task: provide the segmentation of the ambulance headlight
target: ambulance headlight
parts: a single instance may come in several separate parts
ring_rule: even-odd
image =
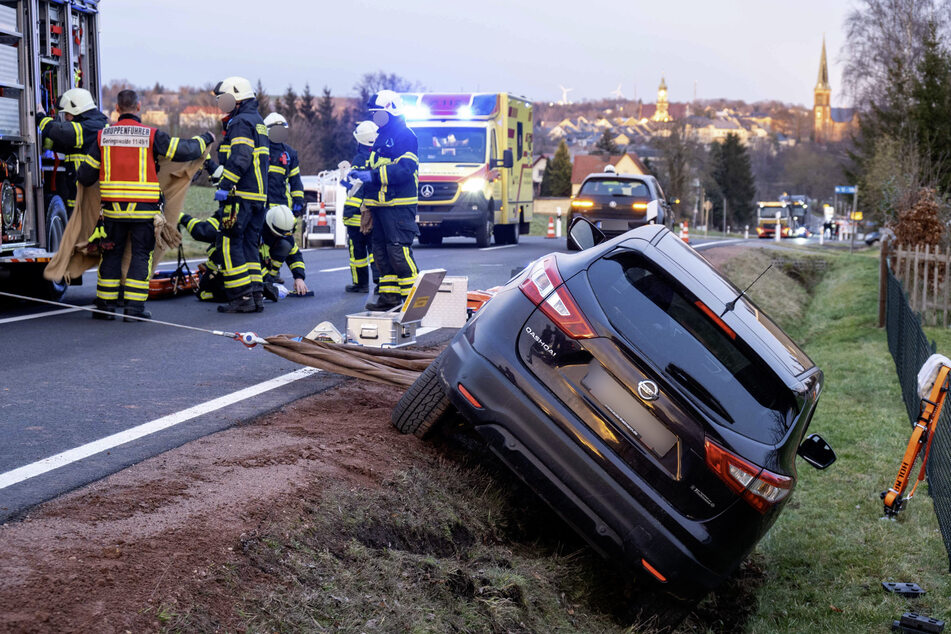
[[[486,180],[484,178],[476,177],[474,178],[470,178],[463,182],[462,187],[463,192],[469,193],[482,192],[486,184]]]

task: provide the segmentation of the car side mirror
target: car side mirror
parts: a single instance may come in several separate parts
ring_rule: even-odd
[[[497,159],[493,159],[491,163],[491,168],[495,168],[499,167],[506,168],[512,168],[514,165],[514,157],[512,149],[507,149],[503,151],[503,157],[501,160]]]
[[[584,250],[590,248],[599,244],[605,240],[605,234],[585,218],[578,216],[572,220],[568,230],[568,242],[569,248],[577,250]]]
[[[818,469],[825,469],[833,464],[837,458],[836,454],[829,444],[818,434],[811,434],[799,445],[798,454],[808,463]]]

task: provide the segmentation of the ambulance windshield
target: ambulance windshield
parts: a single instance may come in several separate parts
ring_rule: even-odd
[[[417,136],[419,159],[421,163],[484,163],[486,159],[486,132],[484,128],[457,127],[421,127],[413,125],[413,130]]]

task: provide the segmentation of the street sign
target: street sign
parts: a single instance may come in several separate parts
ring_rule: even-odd
[[[863,212],[861,211],[855,211],[850,214],[850,219],[852,220],[859,221],[863,220]]]
[[[709,211],[713,209],[713,204],[710,200],[706,200],[703,204],[703,207],[705,211]]]
[[[856,186],[852,185],[846,185],[844,186],[835,186],[835,194],[856,194]]]

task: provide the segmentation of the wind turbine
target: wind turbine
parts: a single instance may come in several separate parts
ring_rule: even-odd
[[[564,86],[558,85],[562,92],[562,96],[559,105],[567,105],[570,103],[567,96],[568,92],[572,91],[574,88],[565,88]]]
[[[619,83],[618,87],[611,93],[615,98],[619,100],[624,99],[624,96],[622,92],[622,84]]]

